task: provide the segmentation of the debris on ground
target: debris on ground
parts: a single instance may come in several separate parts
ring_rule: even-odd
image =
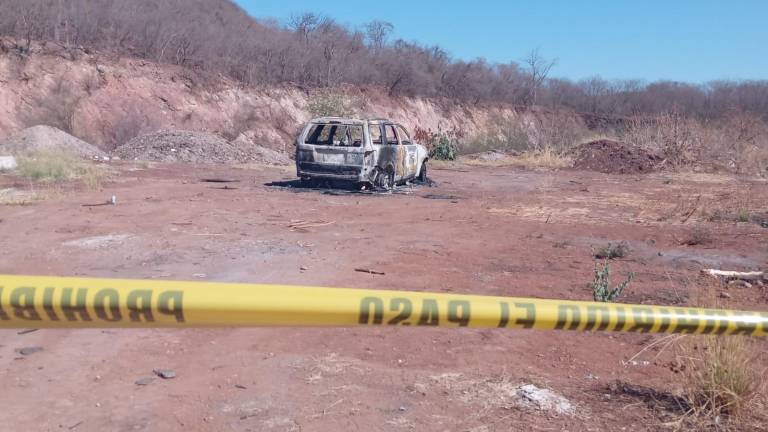
[[[321,221],[323,220],[316,221],[312,221],[296,220],[290,222],[288,226],[292,231],[306,231],[307,228],[321,227],[330,225],[335,224],[335,221]]]
[[[16,350],[16,352],[24,356],[27,356],[39,352],[43,351],[43,348],[38,346],[33,346],[35,347],[24,347]]]
[[[765,272],[759,271],[744,272],[732,271],[727,271],[712,269],[703,269],[701,273],[707,274],[711,276],[718,277],[722,277],[728,280],[756,281],[765,280],[766,278]]]
[[[569,400],[547,389],[542,389],[532,384],[528,384],[517,387],[517,394],[520,398],[523,404],[542,411],[551,411],[560,414],[572,415],[576,410]]]
[[[27,329],[21,330],[17,332],[17,335],[23,335],[35,332],[39,330],[39,329],[34,328],[36,329]]]
[[[41,152],[59,152],[87,159],[102,159],[106,157],[105,153],[97,147],[54,127],[40,125],[25,129],[14,134],[0,142],[0,154],[8,154],[16,156],[33,154]]]
[[[688,402],[683,398],[667,392],[662,392],[648,387],[632,384],[618,380],[607,386],[607,390],[614,394],[625,395],[642,400],[652,406],[659,406],[667,410],[677,412],[687,412],[690,408]]]
[[[654,151],[610,140],[598,140],[583,144],[576,149],[576,156],[574,164],[575,169],[594,171],[609,174],[628,174],[649,173],[658,170],[664,159]]]
[[[96,249],[114,246],[115,244],[119,244],[133,237],[131,234],[119,234],[117,235],[108,235],[89,237],[72,240],[63,243],[64,246],[84,248],[85,249]]]
[[[357,272],[366,273],[374,275],[385,275],[385,273],[383,272],[373,270],[364,268],[355,268],[354,270]]]
[[[422,197],[426,199],[439,200],[446,200],[455,201],[461,198],[453,195],[439,194],[427,194]]]
[[[104,202],[96,204],[83,204],[80,206],[85,207],[93,207],[111,205],[116,205],[117,203],[117,199],[114,195],[109,199]]]
[[[158,376],[163,379],[172,379],[176,377],[176,373],[174,370],[168,369],[156,369],[152,371]]]
[[[12,156],[0,156],[0,171],[4,171],[13,170],[17,168],[18,166],[16,159]]]
[[[135,381],[135,385],[141,386],[145,386],[150,384],[156,379],[151,377],[150,377],[146,377]]]
[[[239,182],[241,181],[237,179],[219,178],[204,178],[200,180],[202,181],[200,182],[211,183],[230,183]]]

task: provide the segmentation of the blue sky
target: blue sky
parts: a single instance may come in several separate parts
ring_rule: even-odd
[[[538,48],[545,57],[558,59],[552,75],[576,80],[595,75],[610,79],[641,79],[649,81],[665,79],[698,83],[718,79],[768,79],[768,0],[671,0],[663,1],[593,0],[487,1],[389,0],[374,2],[356,0],[326,0],[322,2],[303,0],[260,1],[256,0],[234,0],[256,18],[270,17],[285,23],[293,13],[313,12],[328,16],[347,26],[355,27],[372,20],[390,21],[395,27],[394,37],[443,47],[455,58],[470,59],[481,57],[493,62],[520,61],[531,48]]]

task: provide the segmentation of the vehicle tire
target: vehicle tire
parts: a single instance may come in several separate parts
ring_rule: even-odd
[[[428,162],[424,161],[421,168],[420,173],[419,171],[418,181],[422,183],[426,183],[428,179],[427,174],[427,163]]]
[[[301,177],[299,181],[300,187],[307,188],[315,187],[314,186],[315,182],[309,177]]]
[[[394,172],[391,167],[388,167],[386,171],[382,171],[380,170],[377,176],[376,181],[376,186],[382,189],[386,190],[390,190],[394,188],[395,184],[395,177]]]

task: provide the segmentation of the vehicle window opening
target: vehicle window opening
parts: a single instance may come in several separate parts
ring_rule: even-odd
[[[393,126],[391,125],[386,125],[385,128],[385,133],[388,146],[389,145],[398,145],[398,139]]]
[[[411,145],[412,143],[411,139],[409,135],[405,129],[401,126],[397,125],[397,132],[400,139],[401,144],[404,145]]]
[[[305,144],[327,146],[352,147],[358,147],[362,146],[363,134],[362,125],[318,124],[312,126],[305,140]]]
[[[381,129],[379,125],[370,125],[369,128],[370,135],[372,142],[372,144],[383,144]]]

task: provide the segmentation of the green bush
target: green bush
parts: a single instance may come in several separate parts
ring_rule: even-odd
[[[455,160],[459,155],[459,150],[461,146],[460,140],[465,136],[460,130],[454,130],[444,131],[441,129],[434,133],[431,129],[423,129],[417,126],[414,131],[414,141],[426,146],[429,152],[430,158],[440,160]]]
[[[612,302],[616,300],[627,287],[634,277],[634,273],[630,273],[625,281],[613,288],[610,288],[610,269],[608,260],[606,259],[602,266],[596,263],[594,279],[591,285],[593,292],[593,297],[595,301],[604,302]]]
[[[442,135],[437,140],[430,152],[430,158],[438,160],[455,160],[458,156],[458,146],[457,141],[450,138],[448,136]]]

